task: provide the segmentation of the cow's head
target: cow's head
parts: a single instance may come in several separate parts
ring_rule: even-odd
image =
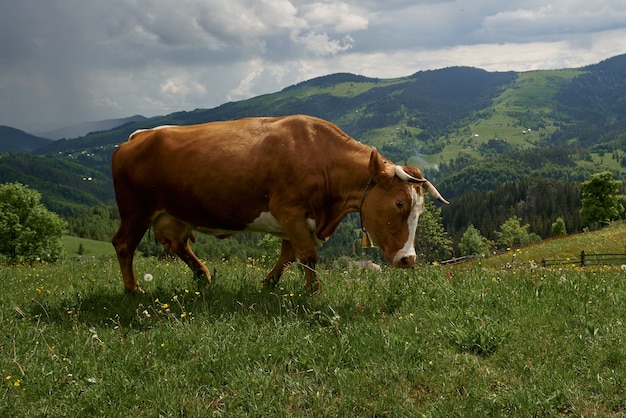
[[[431,195],[444,203],[448,203],[431,183],[424,179],[421,172],[418,168],[407,166],[401,167],[383,159],[374,148],[370,156],[369,171],[371,182],[363,197],[361,212],[363,226],[372,239],[382,250],[388,261],[397,267],[408,267],[414,264],[416,259],[415,245],[416,231],[418,221],[424,209],[424,201],[423,190],[426,189]]]

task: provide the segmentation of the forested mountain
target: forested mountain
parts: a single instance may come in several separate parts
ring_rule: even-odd
[[[80,213],[90,207],[113,202],[114,196],[110,176],[106,176],[102,172],[67,159],[53,156],[36,156],[25,154],[15,154],[6,152],[0,154],[0,183],[19,182],[39,191],[42,195],[42,201],[48,209],[64,215],[71,215]]]
[[[37,149],[45,146],[52,142],[52,141],[46,138],[43,138],[32,135],[17,129],[5,126],[0,126],[0,152],[29,153]]]
[[[442,216],[444,224],[456,243],[471,223],[488,239],[495,241],[497,228],[514,215],[530,226],[530,231],[537,234],[543,238],[550,238],[552,231],[552,225],[558,217],[564,220],[567,231],[576,232],[581,230],[579,211],[581,207],[581,184],[577,182],[568,182],[551,180],[539,177],[530,177],[508,182],[496,186],[491,190],[468,193],[454,200],[451,205],[442,207]]]
[[[584,73],[574,79],[556,94],[558,105],[556,111],[562,124],[561,129],[553,134],[546,145],[568,146],[577,145],[601,152],[610,152],[616,149],[626,150],[626,54],[588,67]]]
[[[332,121],[358,140],[378,148],[394,162],[417,165],[453,203],[441,212],[447,229],[455,239],[472,223],[490,238],[501,220],[516,214],[543,238],[549,235],[548,226],[558,216],[563,217],[571,233],[581,228],[578,219],[580,182],[601,171],[611,171],[616,179],[626,180],[626,54],[584,68],[521,72],[488,72],[477,68],[457,67],[418,72],[410,76],[392,79],[377,79],[344,73],[320,77],[288,87],[279,92],[212,108],[178,112],[159,117],[134,120],[113,129],[90,133],[86,136],[49,142],[33,151],[32,145],[0,156],[0,182],[19,181],[41,191],[44,204],[67,216],[98,205],[114,205],[110,173],[110,158],[114,149],[135,130],[168,124],[191,124],[256,116],[273,116],[300,113],[316,116]],[[0,128],[0,144],[5,144],[15,132]]]

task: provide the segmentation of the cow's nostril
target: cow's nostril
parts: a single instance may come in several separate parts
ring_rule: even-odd
[[[400,259],[400,264],[399,262],[400,267],[407,267],[412,266],[415,262],[415,256],[405,256]]]

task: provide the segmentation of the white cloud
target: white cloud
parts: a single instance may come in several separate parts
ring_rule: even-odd
[[[357,11],[356,7],[352,7],[348,4],[343,2],[333,3],[328,3],[316,2],[302,7],[302,13],[303,19],[307,21],[311,27],[324,27],[333,28],[336,32],[343,33],[347,33],[353,31],[365,30],[368,25],[368,20]]]
[[[465,64],[490,70],[522,70],[579,66],[594,63],[611,56],[626,53],[626,3],[621,0],[569,0],[498,2],[483,0],[339,0],[175,0],[112,0],[105,2],[90,0],[22,0],[5,3],[0,18],[0,123],[21,128],[44,122],[59,125],[137,114],[149,116],[174,111],[216,106],[227,101],[272,92],[312,77],[337,72],[349,72],[382,78],[408,75],[420,70]]]
[[[254,96],[254,89],[258,81],[263,73],[263,69],[259,62],[254,62],[256,63],[251,63],[252,70],[240,81],[237,87],[229,92],[228,97],[228,101],[233,101],[244,98]]]
[[[292,34],[292,40],[296,43],[301,45],[316,56],[334,55],[352,48],[354,41],[350,36],[346,36],[342,39],[330,39],[326,33],[314,33],[311,32],[303,34],[296,33]]]

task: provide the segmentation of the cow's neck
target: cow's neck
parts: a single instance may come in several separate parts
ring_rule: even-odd
[[[325,175],[332,180],[326,196],[330,199],[325,207],[317,213],[316,220],[318,238],[325,240],[333,234],[343,218],[350,213],[359,211],[366,186],[370,179],[368,167],[371,148],[356,142],[356,146],[347,152],[335,153],[329,153],[329,155],[339,155],[343,156],[328,165],[333,169]]]
[[[366,147],[362,151],[361,149],[353,164],[348,167],[344,167],[343,172],[339,175],[343,177],[342,183],[343,187],[341,192],[344,200],[343,202],[341,218],[352,212],[360,212],[368,192],[374,184],[369,172],[369,159],[371,152],[370,147]]]

